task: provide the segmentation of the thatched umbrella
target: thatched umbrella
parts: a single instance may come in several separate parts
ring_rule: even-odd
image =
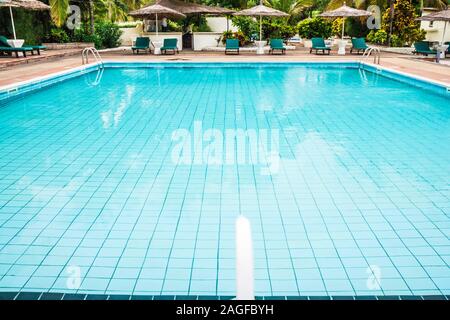
[[[260,35],[259,40],[262,41],[262,17],[264,16],[275,17],[286,17],[290,15],[286,13],[272,8],[267,7],[262,4],[262,0],[260,0],[260,4],[251,8],[247,9],[234,13],[234,15],[239,16],[259,16],[260,24]]]
[[[153,4],[131,12],[130,11],[130,15],[136,17],[141,18],[145,18],[150,19],[155,18],[156,22],[156,34],[158,37],[158,17],[173,18],[183,18],[187,16],[182,13],[167,7],[163,6],[159,4]]]
[[[444,40],[445,40],[445,36],[447,24],[450,20],[450,9],[446,9],[448,10],[445,10],[433,13],[417,18],[417,20],[426,21],[444,21],[444,27],[441,44],[443,44]]]
[[[9,7],[13,31],[14,39],[16,39],[16,34],[13,15],[12,8],[13,7],[18,7],[30,10],[50,10],[51,7],[39,1],[35,0],[0,0],[0,7]]]
[[[321,14],[319,14],[320,17],[337,18],[343,18],[342,33],[342,38],[341,36],[342,40],[344,36],[345,22],[345,18],[348,17],[367,17],[372,15],[373,13],[369,11],[356,9],[351,7],[346,6],[345,1],[343,6],[337,9],[325,12]]]
[[[195,14],[202,14],[221,15],[225,15],[234,13],[236,11],[229,9],[216,6],[209,6],[200,4],[178,1],[180,0],[160,0],[155,3],[167,7],[182,13],[186,15]]]

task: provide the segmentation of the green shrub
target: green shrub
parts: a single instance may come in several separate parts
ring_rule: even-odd
[[[243,46],[248,43],[248,38],[240,31],[236,32],[228,31],[224,31],[222,35],[222,43],[225,44],[227,39],[238,39],[239,41],[239,45],[242,46]]]
[[[120,46],[120,36],[123,34],[119,27],[115,24],[111,22],[100,22],[95,24],[95,34],[99,39],[98,47],[96,48],[112,48]]]
[[[367,40],[372,43],[379,44],[381,45],[386,44],[388,35],[385,30],[379,29],[381,30],[371,30],[367,36]]]
[[[302,21],[298,24],[298,29],[300,37],[310,39],[314,37],[318,37],[329,38],[332,34],[332,22],[328,20],[318,17],[314,18],[310,18]]]
[[[254,19],[250,17],[240,16],[233,16],[232,21],[233,25],[237,27],[240,32],[248,39],[259,38],[259,23],[254,20]]]
[[[66,43],[70,41],[69,35],[67,33],[64,29],[55,27],[51,29],[49,34],[45,37],[45,41],[47,42],[56,43]]]
[[[390,41],[391,47],[403,47],[405,44],[404,40],[402,40],[398,35],[393,34],[391,37]]]
[[[296,30],[294,27],[287,24],[283,21],[264,20],[262,24],[263,36],[265,39],[276,38],[281,38],[286,40],[292,37],[296,34]]]
[[[167,20],[167,29],[168,31],[177,32],[181,32],[182,30],[182,26],[176,22],[175,21]]]
[[[336,18],[332,23],[332,33],[333,35],[341,37],[342,33],[342,18]]]
[[[75,29],[72,37],[71,41],[76,42],[83,42],[94,43],[94,44],[96,48],[100,48],[102,44],[101,40],[97,34],[96,33],[92,34],[87,33],[83,28],[79,28],[81,29]]]
[[[392,34],[390,44],[392,46],[404,46],[405,44],[409,46],[415,42],[425,39],[425,31],[420,29],[420,23],[415,19],[418,17],[413,3],[409,0],[395,0],[393,15]],[[391,14],[390,8],[387,8],[383,16],[382,28],[387,32],[391,31],[391,27],[389,22]]]
[[[193,32],[211,32],[211,29],[206,22],[204,23],[202,23],[198,25],[194,25],[193,28]]]

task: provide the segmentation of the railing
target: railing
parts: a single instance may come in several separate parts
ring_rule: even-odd
[[[98,64],[99,62],[100,68],[103,68],[103,61],[98,51],[93,47],[86,47],[88,48],[84,48],[81,55],[82,55],[82,64],[84,65],[89,63],[89,53],[93,54],[92,55],[95,59]]]
[[[93,87],[98,85],[101,81],[103,75],[104,69],[103,67],[99,67],[97,70],[97,72],[94,80],[90,77],[91,73],[87,73],[85,76],[85,83],[89,86]]]
[[[373,52],[374,54],[374,64],[380,64],[381,52],[381,50],[377,47],[368,47],[364,52],[362,58],[362,60],[369,57]]]

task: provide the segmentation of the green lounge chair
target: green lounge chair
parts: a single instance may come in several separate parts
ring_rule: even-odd
[[[269,53],[272,54],[276,51],[275,50],[281,51],[281,54],[285,54],[286,52],[286,48],[283,43],[282,39],[271,39],[270,42],[270,48]]]
[[[450,55],[450,46],[450,42],[445,42],[446,45],[449,45],[449,47],[447,49],[445,53],[445,57],[447,57],[447,55]]]
[[[132,51],[134,55],[135,51],[138,55],[139,54],[139,50],[146,52],[147,50],[150,54],[151,53],[150,44],[150,38],[146,37],[137,37],[134,46],[132,46]]]
[[[434,50],[431,50],[429,46],[429,43],[425,41],[420,41],[414,43],[415,50],[412,52],[415,54],[421,54],[427,56],[430,54],[435,55],[438,53]]]
[[[166,38],[168,39],[164,39],[163,45],[161,48],[161,53],[163,54],[167,54],[167,51],[171,51],[174,53],[172,54],[179,53],[179,51],[177,45],[177,38]]]
[[[7,38],[3,36],[0,36],[0,54],[8,53],[9,54],[15,53],[15,54],[18,59],[19,55],[18,52],[22,52],[23,57],[26,57],[26,52],[30,52],[34,55],[33,48],[27,46],[23,47],[16,48],[9,45],[7,41]]]
[[[29,47],[33,49],[33,51],[36,51],[39,56],[40,54],[40,50],[46,50],[47,48],[46,46],[40,45],[27,45],[27,47]]]
[[[312,46],[310,50],[310,52],[311,54],[313,50],[315,50],[315,54],[318,54],[318,51],[322,51],[322,54],[325,54],[326,51],[329,56],[331,49],[325,45],[325,42],[323,38],[319,37],[316,37],[311,39],[312,43]]]
[[[369,48],[366,43],[365,38],[352,38],[351,40],[352,44],[352,48],[350,50],[351,55],[353,52],[353,50],[356,50],[358,55],[361,52],[365,53],[364,52],[365,50]]]
[[[226,43],[225,54],[232,52],[239,54],[239,40],[237,39],[226,39]]]

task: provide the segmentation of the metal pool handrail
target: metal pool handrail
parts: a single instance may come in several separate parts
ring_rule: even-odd
[[[103,66],[103,61],[97,49],[93,47],[86,47],[88,48],[84,48],[81,55],[82,55],[82,64],[84,65],[88,63],[89,63],[89,53],[91,53],[95,59],[98,64],[99,62],[101,69]]]
[[[366,49],[365,50],[363,54],[361,60],[363,60],[371,55],[372,52],[374,52],[374,64],[380,64],[381,50],[377,47],[370,47]]]

